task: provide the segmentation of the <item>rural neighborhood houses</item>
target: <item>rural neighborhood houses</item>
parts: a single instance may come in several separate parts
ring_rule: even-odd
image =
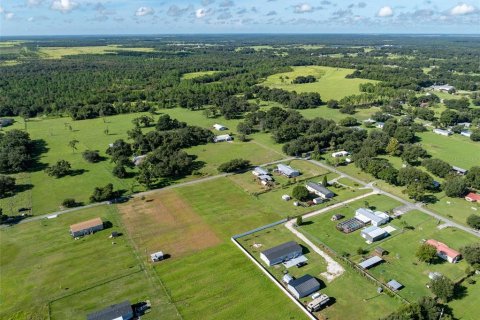
[[[333,197],[334,197],[334,193],[322,185],[314,182],[307,182],[306,185],[307,190],[323,199],[329,199]]]
[[[387,283],[387,286],[394,291],[397,291],[403,288],[404,286],[400,283],[397,281],[393,279],[391,280]]]
[[[290,178],[296,177],[300,175],[300,172],[297,170],[287,165],[283,164],[278,164],[277,166],[277,170],[279,173],[284,175]]]
[[[461,257],[461,253],[457,251],[448,247],[447,245],[443,243],[433,239],[430,239],[426,241],[426,244],[428,244],[436,248],[437,252],[437,255],[441,258],[451,263],[455,263],[459,261]]]
[[[220,142],[226,142],[231,141],[234,139],[228,134],[224,134],[226,135],[219,135],[215,137],[214,136],[214,141],[215,143]]]
[[[266,250],[260,253],[260,257],[266,264],[270,266],[281,263],[288,260],[301,256],[303,251],[302,247],[297,243],[293,241],[290,241],[274,247]]]
[[[455,87],[447,84],[445,85],[434,85],[430,86],[431,89],[435,91],[450,93],[455,91]]]
[[[306,274],[299,278],[291,281],[288,284],[288,290],[298,299],[305,297],[319,290],[320,288],[320,282],[315,278],[310,275]]]
[[[104,229],[103,221],[99,218],[98,217],[96,218],[79,223],[71,225],[70,228],[70,232],[71,234],[74,238],[94,233],[94,232],[99,231]]]
[[[111,305],[104,309],[91,313],[87,315],[87,320],[129,320],[134,319],[134,314],[131,303],[127,300],[122,302],[118,304]]]

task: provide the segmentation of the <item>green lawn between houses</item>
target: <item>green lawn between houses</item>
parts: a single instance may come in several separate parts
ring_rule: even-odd
[[[347,75],[352,73],[354,69],[335,68],[331,67],[317,66],[299,66],[292,67],[293,71],[271,75],[260,85],[262,85],[273,88],[278,88],[299,93],[306,92],[319,92],[323,101],[327,101],[331,99],[340,99],[346,96],[360,93],[359,88],[359,84],[366,83],[375,83],[378,81],[359,79],[345,79]],[[301,84],[291,84],[292,80],[299,76],[307,76],[312,75],[316,77],[317,81],[313,83]],[[279,77],[283,77],[284,81]]]

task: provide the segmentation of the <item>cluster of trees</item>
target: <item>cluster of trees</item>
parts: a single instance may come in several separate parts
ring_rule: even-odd
[[[15,129],[2,134],[0,131],[0,173],[15,173],[27,170],[32,159],[34,147],[33,143],[30,138],[28,133]]]
[[[113,184],[110,183],[103,187],[97,187],[95,188],[93,193],[90,197],[90,202],[100,202],[110,200],[115,198],[119,196],[119,195],[118,191],[114,191]]]
[[[220,165],[218,168],[219,171],[228,173],[231,172],[235,172],[248,169],[251,165],[250,161],[249,160],[241,159],[234,159],[232,160],[227,162]]]
[[[45,172],[50,176],[52,176],[56,178],[60,178],[69,174],[71,170],[71,165],[68,161],[64,160],[59,160],[54,164],[45,169]]]
[[[295,78],[292,82],[293,84],[297,84],[312,83],[317,81],[316,77],[312,75],[307,75],[309,76],[299,76]]]
[[[12,177],[3,175],[0,175],[0,199],[6,197],[11,196],[14,192],[16,187],[15,185],[16,179]]]
[[[261,86],[255,86],[250,89],[250,93],[255,95],[259,99],[267,101],[272,101],[277,102],[286,106],[292,109],[304,109],[315,108],[321,105],[322,101],[320,95],[317,93],[302,93],[298,94],[295,92],[291,92],[284,90],[275,88],[273,89]]]
[[[444,305],[440,304],[434,299],[430,297],[422,297],[419,301],[411,304],[402,306],[399,310],[382,319],[383,320],[431,320],[435,319],[452,320],[454,319],[452,315],[449,312],[450,309],[446,308]]]

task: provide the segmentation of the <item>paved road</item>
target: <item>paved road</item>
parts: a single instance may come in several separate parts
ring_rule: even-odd
[[[194,180],[176,184],[161,188],[149,190],[131,195],[133,197],[138,197],[147,196],[155,193],[162,190],[166,190],[198,184],[224,177],[235,174],[236,173],[223,173],[218,175],[210,176]],[[89,208],[95,207],[103,205],[110,204],[109,200],[104,202],[101,202],[73,208],[49,213],[42,215],[36,216],[22,220],[15,224],[21,224],[29,222],[36,221],[46,218],[50,216],[66,214]],[[259,166],[266,166],[282,162],[292,160],[297,158],[294,157],[290,157],[279,160],[262,164]],[[0,228],[4,228],[10,225],[2,225]]]
[[[451,220],[433,212],[423,207],[422,204],[417,203],[413,203],[381,189],[374,185],[374,182],[370,183],[365,183],[365,182],[347,174],[338,170],[335,168],[315,160],[307,160],[310,162],[325,169],[329,170],[338,174],[346,177],[360,184],[367,188],[371,188],[371,189],[379,194],[383,194],[392,198],[412,208],[412,209],[421,211],[429,215],[434,218],[466,232],[467,232],[477,237],[480,237],[480,232],[470,228],[457,223]]]

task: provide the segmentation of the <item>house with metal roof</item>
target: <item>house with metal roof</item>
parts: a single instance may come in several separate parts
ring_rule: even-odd
[[[269,175],[269,174],[268,170],[265,169],[261,167],[255,167],[253,171],[252,172],[253,175],[258,176],[265,175]]]
[[[261,252],[260,257],[266,264],[270,266],[281,263],[288,260],[295,258],[302,255],[303,250],[301,246],[297,243],[293,241],[287,242],[274,247]]]
[[[453,134],[453,132],[452,131],[438,128],[434,129],[433,128],[433,132],[437,134],[445,136],[449,136]]]
[[[437,252],[437,255],[441,258],[451,263],[456,263],[461,257],[461,253],[449,247],[445,244],[436,240],[430,239],[426,241],[426,244],[430,245],[436,248]]]
[[[335,152],[331,154],[333,158],[348,156],[349,154],[349,152],[345,151],[337,151],[339,152]]]
[[[358,264],[363,269],[368,269],[384,261],[383,259],[378,256],[374,256],[370,258]]]
[[[400,283],[397,281],[393,279],[387,283],[387,286],[391,289],[395,291],[397,291],[403,288],[404,286]]]
[[[455,166],[452,166],[452,170],[459,175],[465,175],[468,171],[468,170]]]
[[[93,233],[97,231],[102,230],[104,229],[103,220],[102,222],[101,218],[97,217],[98,218],[91,219],[86,221],[71,225],[70,228],[70,234],[74,237],[78,237]]]
[[[369,226],[371,227],[366,228],[361,231],[361,235],[368,243],[372,243],[375,241],[381,240],[389,235],[386,231],[381,228],[374,226]]]
[[[213,127],[215,130],[220,131],[228,130],[228,128],[227,127],[220,124],[214,124]]]
[[[329,199],[333,197],[334,197],[334,193],[322,185],[314,182],[307,182],[306,185],[305,185],[308,191],[324,199]]]
[[[130,301],[126,300],[121,303],[112,305],[104,309],[91,313],[87,315],[87,320],[130,320],[134,318],[134,313]]]
[[[300,174],[301,173],[297,170],[287,165],[283,164],[278,164],[277,167],[278,172],[290,178],[299,176]]]
[[[226,135],[219,135],[215,137],[214,136],[214,141],[215,143],[220,142],[231,141],[234,139],[228,134],[224,134]]]
[[[431,89],[437,91],[444,92],[448,93],[455,90],[455,87],[447,84],[445,85],[434,85],[430,86]]]
[[[288,283],[288,290],[298,299],[302,298],[311,294],[319,290],[320,288],[320,282],[315,278],[307,274],[297,279],[293,280]]]
[[[480,194],[476,194],[476,193],[471,192],[469,193],[465,196],[465,200],[469,201],[470,202],[479,202],[480,204]]]
[[[471,137],[472,131],[466,130],[464,130],[460,132],[460,134],[466,137]]]
[[[365,223],[365,224],[370,223],[374,226],[379,226],[385,224],[389,222],[390,218],[386,213],[379,211],[373,212],[375,211],[365,208],[360,208],[356,210],[355,214],[355,218]]]

